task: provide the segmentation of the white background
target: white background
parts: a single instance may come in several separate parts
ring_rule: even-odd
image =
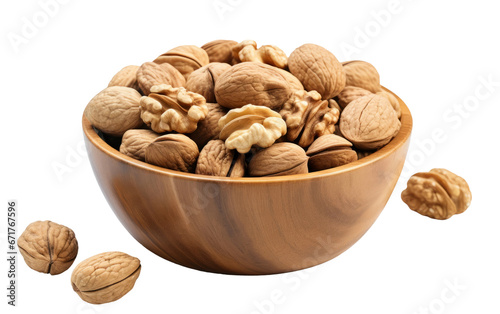
[[[6,215],[7,199],[19,200],[19,235],[32,221],[48,219],[72,227],[81,247],[75,264],[97,253],[114,250],[124,251],[141,259],[143,267],[135,288],[119,301],[101,306],[86,305],[71,289],[70,276],[74,267],[59,276],[40,274],[28,268],[22,260],[18,261],[18,305],[15,309],[6,305],[7,265],[3,257],[0,264],[1,313],[266,313],[500,313],[499,239],[500,235],[498,139],[500,83],[488,90],[484,85],[485,80],[500,82],[499,10],[491,0],[459,1],[404,0],[340,1],[213,0],[199,1],[61,1],[46,20],[41,4],[50,0],[25,1],[3,1],[0,7],[2,119],[1,126],[1,215]],[[411,109],[414,120],[412,143],[402,178],[382,214],[365,236],[349,250],[334,260],[308,270],[282,275],[248,277],[211,274],[184,268],[161,259],[137,243],[121,225],[107,204],[97,184],[82,146],[81,116],[87,102],[108,83],[111,77],[124,66],[153,60],[156,56],[178,45],[189,44],[201,45],[215,39],[256,40],[259,45],[275,44],[289,54],[303,43],[312,42],[328,48],[341,60],[360,59],[372,62],[380,72],[383,85],[397,93]],[[467,212],[446,221],[436,221],[412,212],[399,198],[409,174],[444,166],[465,178],[470,184],[474,200]],[[0,216],[1,251],[6,252],[6,219]],[[38,17],[36,30],[23,35],[23,26]],[[58,174],[53,167],[66,165],[66,172]],[[445,134],[437,141],[431,138],[436,132]],[[17,35],[18,45],[10,40]],[[271,295],[281,295],[274,302]]]

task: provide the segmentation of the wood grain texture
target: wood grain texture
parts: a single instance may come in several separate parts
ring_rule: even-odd
[[[327,261],[339,255],[353,245],[372,225],[386,204],[396,184],[402,170],[408,148],[412,125],[412,117],[406,105],[398,98],[402,108],[402,127],[397,137],[380,150],[358,161],[336,168],[308,174],[267,178],[221,178],[176,172],[144,163],[126,156],[111,147],[100,138],[87,120],[83,117],[83,126],[87,150],[96,178],[108,202],[121,222],[137,241],[156,254],[177,264],[204,271],[232,274],[274,274],[307,268]]]

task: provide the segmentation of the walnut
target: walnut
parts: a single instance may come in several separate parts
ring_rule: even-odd
[[[308,92],[303,90],[301,91],[296,91],[283,106],[280,112],[287,125],[287,139],[292,142],[298,140],[298,144],[302,147],[306,147],[312,144],[315,138],[328,134],[332,134],[335,129],[335,125],[339,118],[340,113],[338,109],[331,107],[329,101],[325,100],[321,100],[321,95],[315,91]]]
[[[233,64],[233,59],[232,48],[239,43],[235,41],[229,40],[216,40],[203,45],[201,48],[205,50],[209,57],[209,62],[221,62],[231,64]]]
[[[96,304],[101,304],[115,301],[121,298],[131,290],[140,274],[141,268],[140,260],[127,254],[120,252],[107,252],[96,255],[85,260],[78,264],[73,271],[71,278],[71,284],[74,291],[79,295],[81,299],[89,303]]]
[[[225,140],[226,147],[230,149],[236,149],[240,153],[247,153],[254,144],[263,148],[271,146],[277,139],[286,134],[286,122],[281,118],[280,114],[266,107],[260,106],[256,106],[249,104],[241,108],[230,110],[225,116],[220,119],[218,124],[221,129],[219,137],[221,140]]]
[[[189,137],[197,144],[200,150],[211,140],[218,139],[221,129],[218,124],[219,119],[223,117],[229,111],[225,108],[220,106],[216,103],[207,103],[208,113],[205,119],[199,121],[197,129],[193,132],[186,135]]]
[[[185,172],[194,172],[199,152],[196,143],[186,136],[182,134],[168,134],[156,138],[151,144],[146,147],[145,154],[145,161],[148,163],[169,169]]]
[[[390,93],[385,91],[381,91],[376,93],[376,94],[379,95],[386,97],[389,101],[389,102],[395,111],[398,118],[399,119],[401,118],[401,114],[402,114],[399,101],[397,98],[397,97]]]
[[[59,274],[67,270],[73,264],[78,252],[78,244],[74,232],[68,227],[49,221],[39,221],[31,223],[21,235],[18,240],[18,247],[26,263],[30,268],[39,272],[55,275]]]
[[[164,84],[170,85],[174,87],[180,87],[184,86],[186,82],[184,78],[179,71],[169,64],[165,64],[159,65],[155,63],[151,62],[146,62],[141,66],[137,72],[137,78],[138,84],[144,95],[150,95],[152,86]]]
[[[342,66],[333,54],[324,48],[320,46],[312,44],[306,44],[293,51],[288,60],[290,72],[297,77],[308,91],[315,90],[321,94],[323,99],[329,99],[338,95],[345,88],[345,74]]]
[[[195,173],[205,175],[227,177],[243,177],[245,172],[245,156],[227,148],[222,140],[213,140],[208,142],[200,153],[197,164]]]
[[[123,68],[116,74],[115,74],[111,80],[108,85],[108,87],[115,86],[121,86],[133,88],[137,90],[137,91],[141,91],[137,81],[137,72],[140,67],[135,65],[131,65]]]
[[[128,130],[123,136],[122,141],[120,147],[120,152],[128,156],[138,160],[145,161],[145,148],[156,139],[160,135],[153,131],[145,129],[134,129],[132,130]]]
[[[348,61],[342,63],[346,76],[346,86],[354,86],[362,88],[374,93],[381,91],[380,81],[380,77],[378,72],[374,66],[367,62],[363,61]]]
[[[207,102],[212,103],[216,102],[215,94],[214,93],[215,83],[221,74],[231,68],[231,66],[225,63],[211,63],[192,72],[188,79],[186,83],[186,89],[193,92],[201,95],[205,98]]]
[[[380,148],[388,143],[399,131],[401,124],[397,117],[396,113],[386,98],[378,95],[372,94],[357,99],[349,104],[343,111],[340,120],[340,129],[344,137],[352,143],[357,148],[365,150],[374,150]]]
[[[107,134],[115,136],[122,136],[127,130],[137,128],[143,125],[140,115],[140,103],[141,96],[139,92],[132,88],[120,86],[113,86],[105,89],[96,95],[88,104],[85,109],[84,114],[94,127]]]
[[[353,144],[343,138],[333,134],[322,136],[315,140],[307,150],[307,154],[309,157],[309,171],[319,171],[344,165],[357,160],[357,153],[351,148]]]
[[[304,90],[304,88],[302,84],[299,79],[289,72],[285,70],[277,68],[276,69],[285,79],[289,84],[292,91],[300,90]]]
[[[282,143],[277,143],[256,153],[251,160],[248,166],[249,175],[253,177],[291,175],[308,173],[308,158],[304,150],[299,146],[292,143],[284,142]]]
[[[177,69],[184,77],[187,80],[189,76],[193,71],[198,69],[208,64],[209,62],[209,57],[206,51],[196,46],[190,45],[185,45],[174,48],[163,54],[153,61],[159,64],[168,63]]]
[[[279,109],[288,99],[292,92],[290,85],[277,68],[265,64],[252,62],[246,62],[235,65],[222,74],[218,79],[215,85],[215,94],[217,102],[222,106],[231,109],[236,108],[240,108],[248,104],[253,104],[257,106],[265,106],[274,109]]]
[[[346,86],[342,91],[337,97],[339,106],[343,109],[350,103],[355,100],[364,96],[365,96],[373,94],[373,93],[365,89],[359,87],[351,86]]]
[[[401,196],[403,201],[413,210],[420,214],[436,219],[443,220],[447,219],[456,214],[462,213],[470,206],[471,198],[471,193],[467,182],[461,177],[445,169],[433,169],[429,172],[423,172],[413,175],[409,180],[407,184],[407,189],[402,192]]]
[[[265,45],[257,49],[257,45],[255,41],[251,40],[246,40],[232,47],[233,54],[233,58],[237,63],[244,62],[258,62],[267,64],[283,69],[287,67],[287,57],[285,53],[279,48],[275,46],[269,45]]]
[[[196,130],[198,121],[205,119],[208,111],[204,97],[195,93],[187,91],[184,87],[174,88],[169,85],[160,85],[151,87],[151,95],[142,97],[140,101],[141,117],[145,123],[158,133],[174,131],[181,133],[190,133]]]

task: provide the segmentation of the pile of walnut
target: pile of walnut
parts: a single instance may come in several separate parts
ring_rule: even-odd
[[[401,111],[396,97],[382,90],[378,72],[371,64],[361,61],[339,62],[331,52],[317,45],[307,43],[293,51],[289,57],[278,47],[268,45],[257,48],[256,42],[248,40],[240,43],[228,40],[217,40],[200,47],[188,45],[175,48],[140,66],[126,66],[113,77],[108,87],[94,97],[86,107],[85,115],[95,128],[109,135],[122,137],[120,151],[130,157],[169,169],[206,175],[230,177],[291,175],[337,167],[357,160],[384,146],[399,132]]]

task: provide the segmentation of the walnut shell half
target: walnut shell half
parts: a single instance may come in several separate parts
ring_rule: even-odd
[[[78,244],[74,232],[68,227],[49,221],[39,221],[31,223],[21,235],[18,240],[18,247],[27,265],[31,268],[39,272],[55,275],[59,274],[67,270],[73,264],[78,252]]]
[[[445,169],[433,169],[429,172],[422,172],[414,175],[408,180],[407,187],[401,194],[402,200],[413,210],[423,215],[436,219],[445,220],[456,214],[463,213],[470,205],[472,197],[468,184],[463,178]]]

